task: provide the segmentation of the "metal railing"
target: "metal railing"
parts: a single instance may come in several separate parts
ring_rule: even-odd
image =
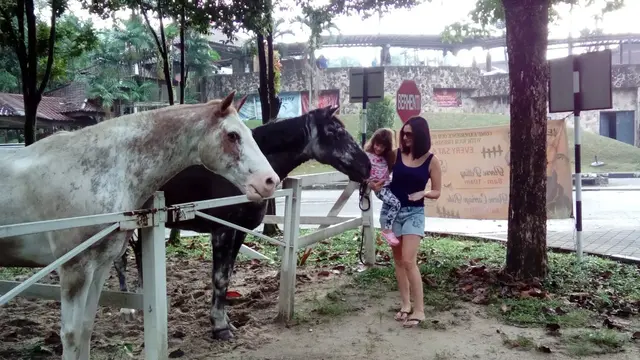
[[[299,176],[284,179],[282,189],[275,192],[271,198],[285,197],[284,216],[265,216],[264,223],[284,224],[284,235],[282,241],[204,213],[200,210],[249,202],[245,195],[174,205],[166,208],[163,192],[156,192],[145,209],[120,213],[105,214],[0,226],[0,238],[89,226],[104,225],[108,226],[21,283],[13,281],[0,281],[0,307],[19,295],[52,300],[60,300],[60,285],[37,284],[36,282],[72,258],[115,231],[141,229],[143,280],[143,294],[102,290],[99,304],[105,306],[116,306],[121,308],[144,309],[144,351],[146,360],[166,359],[168,355],[167,332],[167,318],[165,224],[169,220],[174,222],[192,219],[197,216],[247,233],[280,247],[281,263],[278,314],[279,319],[287,321],[293,318],[297,260],[298,250],[315,244],[345,231],[363,226],[363,240],[365,263],[375,264],[375,245],[373,237],[373,214],[370,206],[360,217],[338,217],[339,213],[357,186],[355,182],[350,183],[336,202],[326,217],[300,217],[302,189],[304,185],[349,180],[346,176],[337,172]],[[317,231],[299,238],[300,223],[321,225]]]
[[[173,221],[189,220],[197,216],[221,223],[224,221],[204,214],[200,210],[249,202],[245,196],[237,196],[176,205],[165,208],[164,193],[156,192],[146,209],[120,213],[105,214],[0,226],[0,238],[90,226],[109,225],[21,283],[13,281],[0,281],[0,307],[19,295],[54,300],[60,300],[60,285],[37,284],[38,281],[66,262],[113,232],[141,228],[143,280],[144,285],[143,294],[106,291],[101,292],[100,305],[144,309],[144,351],[146,360],[166,359],[168,355],[167,329],[166,260],[165,237],[165,223],[169,218]],[[279,313],[282,318],[289,319],[293,314],[293,298],[295,283],[295,250],[298,231],[296,223],[300,212],[299,201],[294,198],[292,189],[277,190],[271,198],[285,196],[285,227],[283,242],[227,222],[223,224],[259,237],[284,248],[285,255],[282,260],[281,281],[281,297],[279,305]]]

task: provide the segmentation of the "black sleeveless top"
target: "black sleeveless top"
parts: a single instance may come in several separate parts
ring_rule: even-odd
[[[420,191],[425,191],[426,185],[430,178],[430,173],[429,166],[434,154],[429,154],[424,163],[417,167],[408,167],[403,163],[400,149],[397,152],[397,158],[392,170],[393,170],[392,180],[389,186],[390,190],[399,200],[402,207],[412,206],[419,207],[424,207],[424,197],[417,201],[410,201],[407,195]]]

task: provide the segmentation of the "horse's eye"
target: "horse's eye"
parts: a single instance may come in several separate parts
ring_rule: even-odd
[[[235,132],[229,132],[227,135],[230,142],[234,143],[239,142],[240,138],[240,136],[237,132],[233,131]]]

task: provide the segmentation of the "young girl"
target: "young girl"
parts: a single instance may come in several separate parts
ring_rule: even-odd
[[[389,209],[385,218],[381,217],[382,235],[390,246],[397,246],[399,241],[392,231],[392,225],[401,206],[400,201],[396,198],[388,187],[390,183],[390,173],[395,161],[395,153],[393,147],[394,132],[390,129],[386,128],[382,128],[377,130],[366,144],[364,149],[371,161],[371,172],[369,180],[369,184],[378,184],[383,187],[374,194],[383,202],[388,205]]]

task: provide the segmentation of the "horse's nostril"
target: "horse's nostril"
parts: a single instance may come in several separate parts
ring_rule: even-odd
[[[275,183],[275,182],[272,177],[268,177],[266,180],[266,184],[269,185],[274,185]]]

